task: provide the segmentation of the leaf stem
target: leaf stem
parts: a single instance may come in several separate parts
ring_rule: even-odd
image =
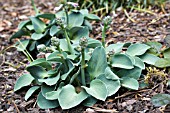
[[[105,49],[105,44],[106,32],[106,25],[103,26],[102,35],[102,44]]]
[[[67,71],[68,69],[68,67],[66,62],[63,56],[64,55],[61,55],[61,58],[65,68],[66,68]],[[60,54],[62,54],[61,48],[60,48],[59,44],[58,47],[57,47],[59,51]]]
[[[34,0],[31,0],[31,3],[33,7],[36,14],[36,15],[39,14],[39,11],[35,5]]]
[[[67,27],[69,23],[68,10],[65,5],[64,8],[66,16],[67,25]]]
[[[70,40],[68,36],[67,32],[65,28],[63,28],[64,32],[64,34],[66,38],[68,45],[69,50],[71,54],[74,54],[74,51],[71,45]]]
[[[83,47],[81,52],[82,56],[81,67],[81,77],[83,86],[86,86],[85,79],[85,74],[84,70],[85,66],[85,51]]]

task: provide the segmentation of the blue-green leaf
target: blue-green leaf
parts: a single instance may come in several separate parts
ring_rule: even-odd
[[[36,17],[41,18],[50,19],[48,20],[53,20],[55,18],[55,14],[47,13],[43,14],[40,14],[36,15]]]
[[[53,25],[50,29],[50,36],[53,36],[59,32],[61,30],[55,25]]]
[[[41,87],[41,91],[42,95],[46,98],[47,93],[55,90],[56,86],[55,85],[51,86],[45,85],[47,84],[42,84]]]
[[[29,71],[32,76],[36,79],[41,79],[46,77],[50,77],[49,76],[47,72],[43,67],[36,65],[28,67],[27,66],[27,71]]]
[[[143,61],[138,57],[134,57],[135,60],[135,64],[134,65],[142,69],[145,69],[145,65]]]
[[[84,15],[86,19],[91,20],[101,21],[100,20],[100,19],[97,15],[91,14],[86,14]]]
[[[170,58],[170,48],[167,49],[163,51],[164,58]]]
[[[38,88],[39,90],[39,86],[35,86],[31,87],[26,93],[25,98],[26,102]]]
[[[69,109],[78,105],[89,96],[88,95],[83,89],[80,93],[77,94],[74,87],[72,85],[68,84],[69,85],[64,86],[61,91],[59,95],[59,99],[58,97],[59,103],[62,109]]]
[[[55,91],[47,92],[46,95],[46,99],[51,100],[53,100],[58,99],[58,98],[63,86],[65,85],[63,84],[65,83],[61,82],[57,90]]]
[[[126,88],[134,90],[138,90],[139,86],[139,84],[137,80],[133,78],[125,77],[121,78],[122,80],[121,81],[121,85]]]
[[[107,79],[118,80],[119,78],[116,74],[115,75],[109,67],[108,66],[105,70],[105,75]]]
[[[113,51],[113,49],[115,53],[121,52],[124,45],[124,43],[118,43],[116,44],[111,44],[107,47],[106,48],[106,53],[110,52],[108,51]]]
[[[97,99],[104,101],[105,101],[106,98],[108,93],[108,90],[105,84],[105,83],[98,79],[94,79],[96,80],[91,81],[90,86],[90,88],[83,86],[82,86],[86,91],[88,94],[96,98]]]
[[[162,58],[156,61],[154,66],[161,68],[170,67],[170,58]]]
[[[105,72],[105,70],[107,66],[106,56],[105,51],[103,47],[98,47],[93,51],[91,59],[89,60],[87,69],[90,76],[90,77],[94,78]]]
[[[52,64],[47,61],[45,60],[47,59],[42,58],[38,58],[40,59],[37,59],[30,63],[27,67],[35,66],[37,66],[35,65],[40,66],[47,69],[47,70],[51,70],[52,68]]]
[[[56,77],[53,77],[45,79],[38,79],[39,82],[42,82],[46,83],[46,84],[51,86],[52,85],[58,84],[57,83],[60,77],[60,72],[57,76],[56,74]]]
[[[137,80],[140,78],[142,71],[142,69],[138,67],[134,67],[133,69],[123,69],[119,70],[116,74],[120,77],[128,77],[133,78]]]
[[[99,79],[103,82],[104,82],[107,88],[107,89],[108,94],[106,95],[111,96],[117,92],[121,86],[120,81],[118,80],[107,79],[105,76],[105,74],[102,74],[98,76],[97,79]]]
[[[77,26],[81,26],[82,25],[84,20],[84,16],[79,12],[71,12],[73,13],[69,14],[68,19],[69,17],[69,28],[71,28]]]
[[[127,55],[123,54],[115,54],[113,57],[112,55],[111,62],[112,67],[122,68],[126,69],[130,69],[134,68],[133,64],[131,60]]]
[[[43,109],[55,108],[59,106],[59,104],[57,100],[48,100],[43,96],[41,92],[40,92],[37,99],[37,103],[40,108]]]
[[[31,37],[33,40],[38,40],[42,38],[43,38],[44,34],[40,33],[36,33],[36,32],[32,34]]]
[[[142,55],[151,47],[145,44],[133,44],[129,46],[126,52],[126,54],[130,55],[131,56],[137,56]]]
[[[19,29],[21,29],[27,25],[30,21],[31,20],[25,20],[27,21],[23,21],[19,23],[18,28]]]
[[[20,76],[16,83],[14,87],[14,91],[16,91],[22,88],[31,84],[34,79],[30,74],[22,74],[24,75]]]
[[[38,18],[34,17],[30,17],[32,23],[35,31],[38,33],[41,33],[45,31],[46,26],[44,22],[43,22]]]
[[[141,56],[140,55],[140,59],[144,62],[148,64],[154,65],[156,62],[156,60],[157,62],[160,58],[152,54],[149,54],[147,53],[145,54]]]

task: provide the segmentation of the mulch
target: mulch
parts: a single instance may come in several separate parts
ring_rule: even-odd
[[[144,88],[137,91],[129,91],[123,88],[117,93],[113,96],[109,98],[104,102],[100,101],[92,107],[86,107],[78,106],[69,110],[62,111],[61,108],[52,109],[44,110],[40,109],[36,104],[36,96],[27,101],[24,100],[24,93],[27,91],[24,88],[23,91],[15,93],[13,91],[14,85],[18,77],[22,75],[25,71],[24,70],[28,61],[26,57],[21,53],[17,52],[15,48],[11,47],[13,43],[9,43],[8,39],[13,33],[17,31],[17,26],[21,21],[29,19],[28,17],[35,14],[33,10],[31,5],[30,0],[0,0],[0,11],[1,15],[0,20],[0,112],[7,113],[20,113],[24,112],[35,113],[78,113],[85,112],[83,113],[104,112],[109,112],[130,113],[163,113],[161,112],[170,113],[170,107],[166,106],[162,107],[156,107],[152,105],[151,100],[152,96],[158,93],[170,93],[170,89],[166,85],[158,83],[151,87]],[[156,7],[150,8],[151,13],[135,10],[127,10],[128,15],[129,13],[130,18],[127,17],[122,9],[120,7],[116,12],[116,14],[111,14],[113,20],[109,29],[107,32],[107,40],[108,44],[120,42],[141,42],[156,41],[165,44],[164,38],[170,36],[170,3],[167,3],[165,8],[166,14],[162,12],[160,8]],[[55,1],[51,0],[41,0],[41,2],[36,2],[39,9],[43,12],[53,12],[55,5]],[[99,40],[101,39],[101,30],[100,23],[93,22],[93,30],[89,37],[95,38]]]

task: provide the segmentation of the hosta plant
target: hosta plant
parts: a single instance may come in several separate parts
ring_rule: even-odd
[[[148,53],[151,48],[149,45],[137,43],[136,44],[128,43],[122,43],[112,44],[104,48],[100,42],[94,39],[82,37],[78,43],[70,44],[73,49],[73,53],[66,49],[62,47],[63,46],[62,40],[55,37],[51,38],[51,43],[50,47],[43,45],[39,45],[38,49],[40,53],[45,53],[44,57],[35,60],[28,65],[26,69],[27,69],[28,73],[23,75],[18,79],[16,85],[15,83],[14,91],[17,91],[26,86],[32,86],[27,92],[25,96],[25,100],[27,100],[31,97],[34,92],[39,92],[37,99],[37,103],[39,107],[43,109],[54,108],[60,106],[64,109],[69,109],[80,104],[87,106],[92,106],[98,100],[105,101],[107,97],[114,95],[122,86],[131,90],[138,90],[139,86],[138,80],[140,77],[142,70],[145,69],[145,62],[149,64],[154,64],[159,58],[155,55]],[[153,59],[151,62],[149,58]]]

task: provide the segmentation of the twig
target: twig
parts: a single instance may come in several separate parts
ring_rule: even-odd
[[[12,99],[12,104],[13,102],[15,109],[16,107],[17,113],[21,113],[20,112],[17,106],[13,100]]]
[[[5,57],[2,53],[2,63],[0,65],[1,67],[4,63],[5,61]]]
[[[125,8],[124,10],[123,10],[125,14],[128,18],[129,19],[133,22],[136,23],[136,21],[130,17]]]
[[[34,109],[37,103],[37,100],[36,100],[33,106]]]
[[[128,92],[120,96],[114,98],[112,101],[114,101],[121,98],[125,97],[129,95],[137,93],[145,92],[152,89],[143,89],[145,90],[141,90],[134,92]]]

